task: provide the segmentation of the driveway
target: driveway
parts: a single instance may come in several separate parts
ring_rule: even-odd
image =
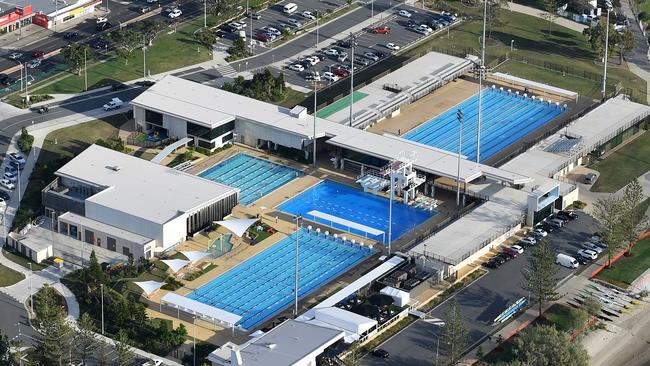
[[[494,319],[510,305],[520,298],[529,296],[522,288],[521,272],[526,264],[529,252],[527,251],[522,255],[509,261],[498,269],[490,271],[454,296],[458,300],[469,337],[468,344],[472,345],[495,330]],[[418,320],[380,346],[391,354],[390,359],[377,359],[367,354],[362,360],[362,365],[400,365],[421,366],[435,364],[437,339],[441,333],[439,327],[422,320]],[[595,219],[582,213],[578,219],[568,223],[564,228],[550,233],[547,237],[554,251],[568,254],[575,253],[581,243],[589,238],[597,227]],[[429,313],[432,317],[444,319],[449,302],[445,301]],[[558,266],[558,282],[573,274],[574,270]],[[443,347],[441,343],[439,353],[442,361]]]

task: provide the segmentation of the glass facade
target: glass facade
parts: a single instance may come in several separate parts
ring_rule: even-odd
[[[163,124],[163,115],[160,113],[153,111],[152,111],[145,109],[145,121],[148,123],[153,124],[158,126],[162,126]]]
[[[189,122],[186,122],[187,134],[204,139],[210,141],[228,132],[233,131],[235,126],[233,121],[224,124],[219,126],[212,129]]]

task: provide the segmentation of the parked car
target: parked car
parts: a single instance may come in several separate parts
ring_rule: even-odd
[[[1,186],[9,190],[13,190],[15,187],[15,185],[7,179],[3,179],[1,180],[0,181],[0,186]]]
[[[347,40],[341,40],[337,42],[337,46],[345,48],[350,48],[353,46],[358,46],[358,42],[357,41],[353,41],[349,39]]]
[[[298,63],[293,63],[295,64],[291,64],[287,67],[291,70],[301,72],[305,70],[304,66]]]
[[[322,60],[319,57],[315,56],[309,56],[304,59],[306,60],[313,66],[319,63]]]
[[[386,49],[387,48],[394,51],[398,51],[400,48],[400,46],[399,46],[394,43],[387,43],[386,45]]]
[[[502,252],[507,254],[511,256],[512,258],[516,258],[520,253],[519,252],[515,250],[510,247],[507,247],[503,249]]]
[[[101,16],[96,19],[96,23],[99,24],[108,22],[108,19],[105,17],[104,17]]]
[[[593,184],[595,181],[597,177],[596,174],[592,173],[587,173],[584,178],[584,183],[589,184]]]
[[[321,81],[321,77],[319,73],[317,72],[311,72],[313,73],[309,73],[304,76],[305,80],[310,81]]]
[[[497,256],[506,262],[513,258],[515,257],[511,253],[503,252],[502,252],[497,255]]]
[[[17,179],[17,173],[13,172],[8,172],[8,171],[4,173],[3,178],[9,180],[11,183],[15,183]]]
[[[590,242],[591,242],[598,246],[602,248],[607,248],[608,246],[606,242],[598,235],[594,235],[590,238]]]
[[[11,53],[8,57],[9,59],[16,60],[22,57],[23,55],[22,53],[14,52],[15,53]]]
[[[577,253],[579,256],[593,260],[597,259],[598,253],[597,253],[594,251],[587,249],[581,249],[577,251]]]
[[[293,18],[289,18],[288,20],[287,18],[287,22],[291,25],[297,28],[301,27],[303,26],[302,22],[298,21],[298,20]]]
[[[140,12],[142,13],[146,13],[151,11],[152,10],[150,6],[143,6],[140,8]]]
[[[573,211],[566,211],[562,210],[564,211],[559,211],[557,214],[558,217],[565,217],[569,219],[567,220],[574,220],[578,218],[579,217],[578,214]]]
[[[79,32],[77,31],[72,31],[65,33],[64,38],[65,39],[69,39],[77,37],[79,34]]]
[[[555,226],[557,228],[561,228],[563,227],[565,223],[563,220],[555,218],[548,220],[548,222],[551,226]]]
[[[502,265],[510,259],[509,256],[507,259],[500,255],[498,255],[493,257],[489,260],[491,260],[495,261],[499,263],[499,265]]]
[[[501,266],[501,262],[493,258],[484,263],[482,264],[487,268],[496,269],[500,267]]]
[[[433,31],[428,25],[424,24],[420,24],[418,27],[418,28],[423,30],[428,33],[434,32]]]
[[[583,242],[581,245],[582,248],[591,250],[599,254],[603,251],[603,248],[600,247],[593,243],[589,242]]]
[[[354,59],[354,63],[357,64],[364,66],[368,66],[371,62],[371,61],[365,58],[361,57],[355,57]]]
[[[303,11],[301,15],[305,18],[312,20],[316,20],[316,16],[310,11]]]
[[[232,28],[236,30],[240,30],[244,28],[246,25],[243,23],[241,23],[239,22],[234,21],[227,24],[227,25]],[[262,29],[264,29],[263,27]]]
[[[577,262],[581,265],[587,265],[591,263],[592,261],[591,259],[584,257],[578,254],[577,255],[577,250],[576,253],[574,257]]]
[[[410,18],[412,15],[409,11],[405,10],[401,10],[398,12],[398,16],[399,15],[403,17]]]
[[[324,72],[322,76],[323,79],[333,82],[335,82],[339,80],[339,77],[331,72]]]
[[[182,15],[182,11],[180,9],[176,9],[174,10],[168,14],[168,16],[170,19],[174,19],[180,17]]]
[[[158,2],[158,0],[147,0],[145,1],[149,4],[153,4]]]
[[[259,33],[254,36],[254,38],[257,40],[265,43],[273,41],[272,40],[272,35],[271,35],[267,33]]]
[[[330,56],[337,56],[341,53],[340,52],[338,49],[334,48],[330,48],[323,51],[324,54]]]
[[[549,234],[546,231],[541,228],[535,228],[532,233],[538,235],[542,237],[545,237]]]
[[[566,254],[560,253],[556,255],[556,264],[558,264],[565,267],[575,269],[573,268],[578,268],[579,265],[575,258]]]
[[[540,228],[547,232],[547,233],[551,233],[557,229],[553,226],[545,222],[544,222],[537,224],[536,228]]]
[[[36,51],[32,51],[31,56],[34,58],[40,58],[44,56],[45,54],[45,52],[41,50],[34,50]]]
[[[379,60],[379,56],[374,53],[370,52],[365,52],[363,55],[364,57],[373,61],[377,61]]]
[[[42,59],[35,59],[26,63],[25,67],[32,69],[40,66],[42,61],[40,60]]]
[[[372,29],[371,32],[375,34],[390,34],[391,30],[391,28],[386,26],[380,26],[382,27],[377,27]]]
[[[10,196],[7,192],[0,190],[0,198],[4,200],[5,201],[9,201],[11,197]]]
[[[279,36],[283,33],[281,31],[273,27],[269,26],[265,26],[262,28],[260,28],[264,31],[268,33],[273,34],[277,36]]]
[[[343,52],[339,54],[337,58],[338,62],[345,62],[347,60],[348,56],[348,54],[344,52]]]
[[[509,248],[518,252],[518,254],[523,254],[524,252],[524,248],[518,245],[514,245]]]
[[[25,164],[26,162],[25,158],[21,155],[17,153],[13,152],[11,153],[8,154],[8,155],[11,161],[14,161],[20,164]]]
[[[96,26],[96,30],[98,31],[102,31],[111,28],[112,24],[111,23],[107,21],[107,22],[98,23]]]
[[[537,242],[537,240],[531,236],[528,236],[523,238],[518,242],[521,244],[528,246],[532,246],[536,244]]]
[[[333,72],[336,76],[338,76],[342,78],[346,78],[346,77],[350,76],[350,73],[347,71],[341,68],[336,68],[338,69],[334,69]]]
[[[23,170],[25,166],[25,165],[23,162],[22,164],[16,161],[9,160],[9,165],[18,170]]]
[[[382,349],[376,348],[378,349],[375,349],[371,352],[372,356],[380,358],[389,358],[389,352],[386,351]]]
[[[407,27],[412,28],[413,28],[417,27],[418,23],[414,20],[410,19],[407,22]]]
[[[257,20],[261,19],[261,14],[257,12],[252,12],[254,13],[249,13],[248,16],[249,18],[253,18],[251,19]]]
[[[127,85],[122,83],[116,83],[111,85],[111,89],[112,91],[116,91],[120,90],[128,88],[127,87]]]

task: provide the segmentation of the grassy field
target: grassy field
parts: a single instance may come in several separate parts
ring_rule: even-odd
[[[598,171],[600,175],[591,190],[597,192],[614,192],[623,187],[632,180],[650,171],[650,133],[646,132],[633,141],[630,142],[604,159],[590,166],[592,168]]]
[[[125,114],[119,114],[53,131],[47,135],[44,142],[35,167],[15,218],[12,224],[15,228],[25,223],[27,219],[36,217],[41,211],[41,190],[54,179],[54,172],[68,161],[99,139],[106,139],[118,137],[119,127],[128,120]]]
[[[3,265],[0,265],[0,287],[5,287],[10,286],[24,279],[26,277],[21,273],[16,271]]]
[[[34,271],[39,271],[47,267],[47,265],[41,264],[34,262],[26,257],[14,253],[3,249],[2,253],[4,257],[28,269],[30,268],[29,264],[31,263],[31,269]]]
[[[293,108],[294,107],[308,96],[308,94],[301,92],[291,88],[287,88],[287,94],[285,98],[282,102],[278,103],[275,103],[283,107],[289,108]]]
[[[489,66],[494,61],[510,52],[511,41],[514,41],[514,47],[517,55],[538,61],[551,62],[581,71],[602,75],[602,67],[594,63],[595,55],[585,37],[580,33],[554,24],[551,37],[547,35],[548,23],[543,19],[502,9],[500,20],[501,24],[494,27],[490,38],[493,39],[486,48],[486,62]],[[434,48],[463,52],[469,48],[473,54],[479,54],[482,26],[480,9],[466,7],[456,0],[448,3],[456,8],[458,12],[466,13],[478,20],[467,22],[451,30],[448,37],[444,34],[408,51],[405,55],[418,54],[427,49]],[[600,82],[588,80],[579,81],[575,88],[571,82],[558,77],[559,73],[544,69],[536,70],[527,65],[520,66],[509,62],[500,71],[510,72],[518,76],[535,78],[539,81],[573,90],[577,88],[589,92],[590,90],[599,91]],[[633,99],[646,103],[646,86],[645,82],[627,70],[620,68],[609,68],[608,73],[608,83],[614,85],[622,80],[623,87],[633,89]],[[598,95],[593,91],[587,95]]]
[[[640,275],[650,267],[650,238],[645,238],[637,243],[632,250],[633,255],[628,257],[623,257],[613,264],[613,268],[609,269],[605,269],[599,273],[597,277],[602,280],[612,283],[621,287],[626,288]]]

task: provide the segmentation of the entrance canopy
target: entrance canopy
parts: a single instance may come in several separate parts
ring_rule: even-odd
[[[349,229],[353,229],[361,231],[367,234],[370,234],[374,236],[378,236],[380,235],[384,236],[385,232],[374,228],[370,227],[351,221],[335,216],[315,210],[311,210],[306,214],[316,218],[320,218],[330,222],[330,226],[334,226],[331,224],[336,223],[344,226]]]
[[[170,259],[168,260],[160,260],[164,263],[175,273],[179,271],[191,262],[188,260],[174,259]]]
[[[260,220],[257,218],[253,219],[234,219],[219,221],[216,222],[217,224],[226,228],[233,233],[239,237],[242,237],[248,228]]]
[[[142,289],[146,296],[149,296],[160,288],[165,284],[164,282],[150,281],[145,281],[141,282],[132,282],[136,285]]]
[[[191,262],[195,262],[200,260],[210,255],[206,252],[198,251],[181,251],[180,253],[184,256]]]
[[[211,306],[205,304],[189,298],[171,292],[164,295],[161,299],[161,303],[183,311],[212,322],[217,323],[229,327],[233,327],[240,321],[242,317],[224,310]]]

